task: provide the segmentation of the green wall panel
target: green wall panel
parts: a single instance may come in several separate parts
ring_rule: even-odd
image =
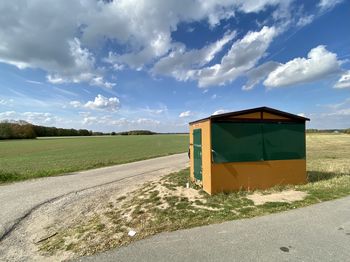
[[[213,161],[217,163],[232,162],[259,161],[263,159],[263,148],[261,127],[260,123],[236,123],[225,122],[221,123],[212,123],[212,150]]]
[[[219,123],[212,123],[212,128],[211,133],[212,137],[212,154],[214,163],[237,162],[241,162],[271,160],[296,159],[305,159],[305,123],[253,123],[221,122]]]
[[[305,159],[305,125],[298,123],[265,123],[261,126],[263,127],[264,149],[264,159],[269,160]]]
[[[193,146],[194,148],[193,152],[194,156],[194,177],[198,180],[202,180],[202,134],[201,129],[194,129],[193,132],[193,138],[194,142]]]

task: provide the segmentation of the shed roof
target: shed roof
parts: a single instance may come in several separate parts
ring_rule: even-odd
[[[293,114],[275,109],[268,107],[259,107],[255,108],[249,109],[219,114],[210,116],[205,118],[190,122],[189,124],[193,124],[198,122],[202,122],[210,119],[213,120],[223,120],[227,118],[241,115],[246,114],[260,112],[265,112],[277,115],[288,118],[291,120],[294,120],[299,122],[304,121],[310,121],[310,119],[308,118]]]

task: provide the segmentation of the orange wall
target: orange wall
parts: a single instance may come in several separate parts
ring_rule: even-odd
[[[254,113],[244,114],[235,116],[233,117],[229,117],[232,118],[236,119],[239,118],[247,118],[256,119],[260,119],[261,117],[261,116],[260,112],[256,112]]]
[[[221,163],[213,163],[211,172],[212,178],[212,187],[210,192],[206,191],[210,194],[229,191],[236,191],[242,189],[248,190],[261,189],[265,189],[276,185],[297,184],[301,184],[306,183],[306,160],[275,160],[273,161],[249,162]]]
[[[193,130],[198,128],[202,129],[202,181],[203,189],[210,194],[211,190],[211,123],[210,119],[205,121],[201,122],[190,125],[190,156],[191,154],[190,161],[190,177],[193,182],[194,180],[194,170],[193,149]]]
[[[289,118],[278,115],[265,112],[263,112],[263,119],[277,119],[286,120],[291,118]]]

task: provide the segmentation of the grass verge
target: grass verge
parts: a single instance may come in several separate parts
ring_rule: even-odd
[[[305,185],[295,186],[278,187],[259,192],[264,195],[289,190],[301,191],[308,193],[304,199],[292,202],[268,202],[262,205],[256,205],[248,197],[254,193],[245,191],[230,193],[223,193],[210,196],[194,185],[189,188],[185,188],[189,175],[189,169],[177,173],[171,174],[158,181],[146,184],[140,189],[118,199],[117,204],[107,203],[104,214],[96,214],[90,217],[85,223],[61,230],[53,237],[43,242],[40,246],[41,252],[46,255],[52,255],[56,252],[70,251],[79,256],[92,254],[115,247],[122,246],[132,242],[160,232],[177,230],[227,221],[264,215],[301,207],[345,196],[350,194],[350,174],[334,174],[309,172],[309,181],[314,181]],[[130,229],[137,232],[134,237],[127,236]]]

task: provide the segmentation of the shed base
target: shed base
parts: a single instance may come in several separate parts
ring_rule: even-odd
[[[210,188],[204,184],[203,190],[210,194],[216,194],[214,193],[244,190],[266,189],[274,186],[291,184],[295,185],[299,184],[303,184],[307,182],[306,171],[306,160],[276,160],[270,161],[248,162],[220,163],[222,164],[212,163],[211,176],[211,186]]]

